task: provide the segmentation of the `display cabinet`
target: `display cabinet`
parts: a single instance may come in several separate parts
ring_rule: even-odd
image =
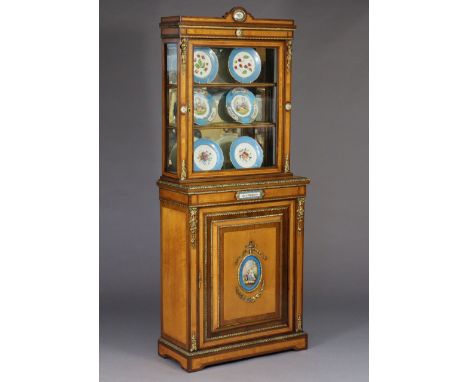
[[[292,20],[256,19],[242,7],[235,7],[221,17],[165,17],[161,19],[163,91],[162,106],[162,176],[158,182],[161,214],[161,336],[158,343],[159,355],[177,360],[188,372],[198,370],[207,365],[290,349],[300,350],[307,348],[307,336],[302,327],[302,302],[304,207],[308,178],[293,175],[290,168],[291,95],[292,43],[295,26]]]

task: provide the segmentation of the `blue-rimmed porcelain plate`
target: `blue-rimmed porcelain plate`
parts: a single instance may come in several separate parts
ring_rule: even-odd
[[[197,140],[194,144],[194,159],[193,157],[194,169],[196,171],[206,171],[219,170],[223,167],[224,158],[223,153],[218,144],[211,140],[204,138]]]
[[[218,59],[215,53],[212,49],[205,47],[201,48],[194,48],[193,54],[194,76],[194,81],[201,84],[208,83],[212,82],[215,78],[218,72],[219,65],[218,63]]]
[[[230,159],[232,163],[236,169],[257,168],[261,166],[263,162],[263,151],[261,147],[256,140],[248,136],[244,136],[237,139],[231,144],[230,151]]]
[[[255,95],[250,91],[244,88],[237,87],[231,90],[227,93],[226,98],[226,108],[231,118],[235,119],[234,120],[243,124],[248,124],[253,122],[257,116],[258,112],[258,107]]]
[[[232,77],[239,82],[244,83],[250,83],[254,81],[259,77],[261,70],[261,60],[259,55],[255,49],[251,48],[235,48],[230,53],[228,61],[228,65],[229,71]]]
[[[200,125],[206,125],[212,122],[215,117],[216,111],[216,104],[212,95],[205,90],[201,89],[196,89],[198,90],[194,90],[194,99],[193,116],[195,124]]]

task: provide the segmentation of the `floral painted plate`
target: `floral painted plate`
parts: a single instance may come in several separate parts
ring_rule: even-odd
[[[202,89],[197,89],[199,90],[194,90],[194,106],[193,115],[195,124],[200,125],[206,125],[212,122],[215,117],[216,111],[216,105],[213,97],[207,91]]]
[[[215,78],[218,72],[218,59],[215,53],[212,49],[204,47],[206,48],[194,48],[193,56],[194,72],[194,81],[201,84],[208,83],[212,82]]]
[[[194,145],[194,171],[206,171],[219,170],[222,168],[224,160],[223,152],[222,151],[218,144],[213,141],[208,139],[203,138],[197,140]]]
[[[263,151],[261,147],[256,140],[248,136],[244,136],[237,139],[231,144],[230,151],[230,159],[232,163],[236,169],[257,168],[261,166],[263,162]]]
[[[254,94],[250,91],[244,88],[234,88],[227,93],[226,98],[226,108],[231,118],[235,119],[234,120],[243,124],[248,124],[253,122],[257,116],[258,112],[257,100]]]
[[[233,49],[229,56],[228,63],[229,72],[233,78],[239,82],[244,83],[250,83],[254,81],[259,77],[261,70],[261,60],[259,55],[257,51],[252,48],[237,48]]]

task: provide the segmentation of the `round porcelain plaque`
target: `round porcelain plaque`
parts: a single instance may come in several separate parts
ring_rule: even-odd
[[[246,13],[241,9],[235,9],[233,13],[233,19],[236,21],[240,22],[244,21],[246,17]]]

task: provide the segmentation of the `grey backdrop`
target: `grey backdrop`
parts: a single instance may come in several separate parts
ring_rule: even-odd
[[[310,349],[304,352],[275,355],[216,367],[191,375],[191,379],[234,378],[236,373],[262,366],[266,369],[265,379],[281,380],[283,375],[277,365],[294,365],[287,374],[287,379],[300,380],[314,375],[316,380],[367,381],[368,343],[367,336],[368,298],[368,1],[322,0],[318,1],[266,0],[259,1],[193,0],[100,0],[100,219],[101,381],[144,381],[175,380],[187,377],[176,364],[155,357],[155,345],[159,332],[159,211],[155,181],[160,176],[161,125],[161,61],[158,23],[161,16],[178,15],[220,16],[235,5],[242,5],[258,18],[294,18],[298,27],[293,46],[293,97],[291,167],[295,174],[312,178],[306,205],[305,247],[304,324],[310,335]]]

